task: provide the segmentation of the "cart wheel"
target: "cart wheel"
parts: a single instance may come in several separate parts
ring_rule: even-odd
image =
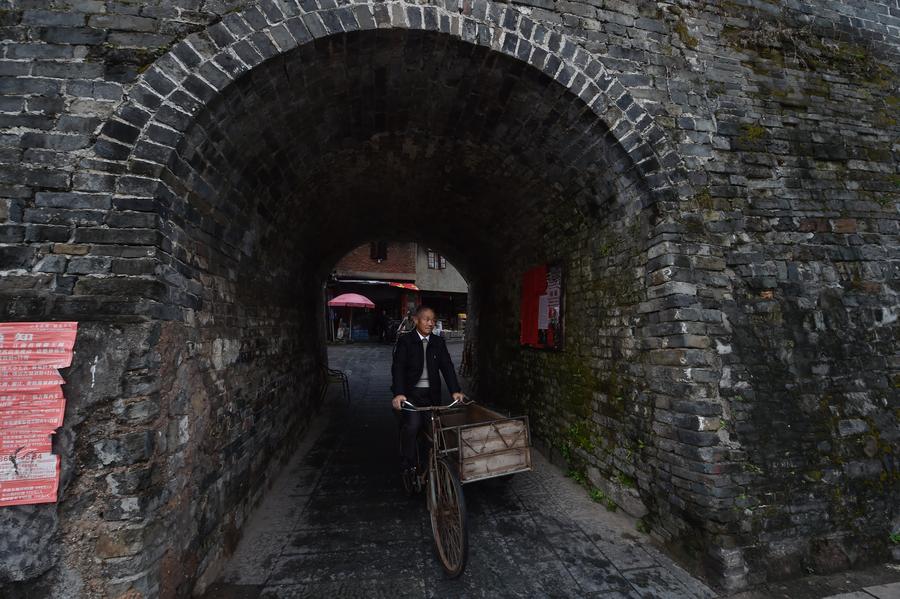
[[[444,458],[437,462],[437,472],[430,479],[435,486],[434,492],[435,504],[431,510],[431,521],[436,551],[443,568],[450,578],[455,578],[462,574],[466,565],[468,549],[467,518],[462,487],[454,466]]]

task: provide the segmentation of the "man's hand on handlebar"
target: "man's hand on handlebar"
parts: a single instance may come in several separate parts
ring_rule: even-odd
[[[392,407],[396,410],[400,410],[405,408],[412,409],[416,409],[415,405],[408,401],[407,396],[400,394],[394,397],[392,401]],[[465,404],[470,403],[466,400],[470,399],[466,395],[460,392],[457,392],[452,394],[453,403]],[[419,410],[432,409],[430,408],[419,408]]]

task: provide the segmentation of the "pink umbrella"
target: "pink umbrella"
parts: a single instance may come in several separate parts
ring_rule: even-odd
[[[346,293],[338,296],[329,301],[328,304],[331,307],[371,308],[375,308],[375,304],[365,296],[353,293]]]
[[[331,307],[368,308],[375,308],[375,304],[365,296],[353,293],[345,293],[334,298],[327,303]],[[348,342],[352,337],[352,308],[350,314]]]

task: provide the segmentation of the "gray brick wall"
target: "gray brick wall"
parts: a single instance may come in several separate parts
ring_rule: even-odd
[[[77,319],[83,324],[68,385],[69,413],[59,439],[64,485],[59,506],[5,508],[0,516],[0,587],[13,596],[57,593],[112,597],[131,588],[152,596],[183,595],[235,541],[242,519],[308,417],[320,351],[315,284],[346,251],[372,237],[421,238],[408,216],[411,198],[430,198],[436,217],[452,225],[422,241],[459,249],[462,269],[473,274],[474,369],[484,393],[530,414],[538,442],[630,512],[716,582],[732,588],[812,570],[823,573],[887,556],[887,534],[898,526],[897,203],[897,6],[888,2],[645,2],[541,0],[503,5],[468,0],[429,4],[289,1],[120,3],[80,0],[8,2],[0,13],[0,309],[5,320]],[[557,258],[567,266],[567,347],[560,355],[517,348],[518,275],[528,265]],[[106,373],[100,390],[90,386],[93,359]]]

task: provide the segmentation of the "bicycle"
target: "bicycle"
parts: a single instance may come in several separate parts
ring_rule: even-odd
[[[472,403],[455,400],[447,406],[434,406],[418,407],[407,401],[402,404],[403,411],[430,412],[430,428],[424,434],[429,446],[425,468],[420,468],[418,463],[414,478],[403,477],[404,488],[409,495],[427,488],[426,501],[430,516],[436,551],[442,566],[449,578],[457,578],[464,570],[468,555],[468,539],[467,520],[464,497],[457,467],[449,458],[450,453],[458,452],[458,448],[449,446],[440,417],[441,413],[459,410]],[[421,461],[421,446],[417,446],[417,460]]]

